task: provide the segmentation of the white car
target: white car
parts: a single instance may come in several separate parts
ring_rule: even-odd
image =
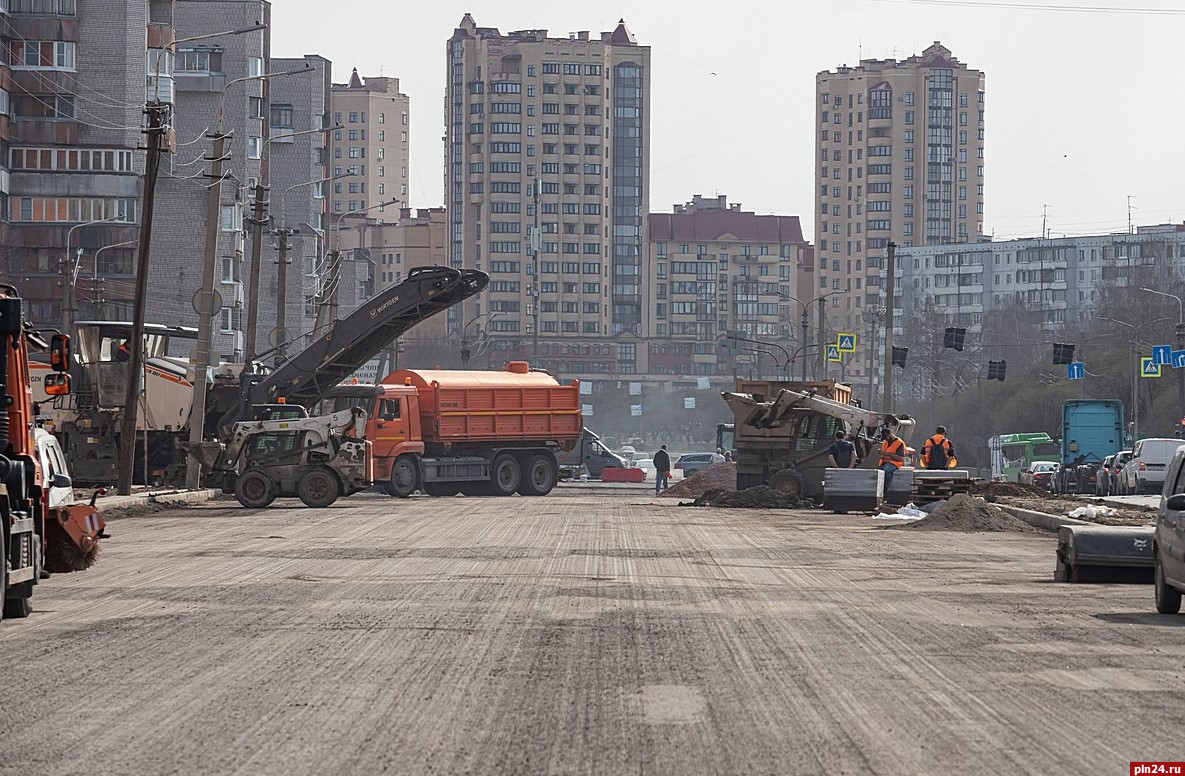
[[[637,468],[643,470],[643,480],[651,480],[655,477],[656,469],[654,465],[653,458],[642,458],[634,461],[633,468]]]
[[[34,433],[36,446],[46,482],[49,487],[47,507],[51,509],[68,506],[75,503],[72,482],[64,454],[54,436],[42,428],[35,428]]]

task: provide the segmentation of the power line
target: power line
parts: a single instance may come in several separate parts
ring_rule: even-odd
[[[1015,3],[995,2],[991,0],[865,0],[865,2],[876,2],[898,4],[917,4],[941,6],[954,6],[1014,10],[1050,11],[1061,12],[1086,13],[1128,14],[1175,16],[1185,16],[1185,9],[1157,8],[1128,8],[1107,6],[1062,5],[1037,3]]]

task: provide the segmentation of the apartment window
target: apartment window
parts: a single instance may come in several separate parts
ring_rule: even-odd
[[[292,130],[294,126],[293,119],[293,107],[289,104],[272,104],[270,111],[270,126],[280,129]]]
[[[544,62],[542,65],[542,70],[543,74],[559,74],[560,71],[558,62]]]
[[[75,70],[75,43],[62,41],[17,41],[12,44],[10,61],[13,69],[52,69]]]

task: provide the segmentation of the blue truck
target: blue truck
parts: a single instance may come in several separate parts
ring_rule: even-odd
[[[1067,400],[1063,402],[1061,415],[1060,466],[1053,480],[1052,490],[1062,493],[1094,493],[1097,476],[1104,458],[1122,450],[1124,445],[1124,404],[1118,400]]]

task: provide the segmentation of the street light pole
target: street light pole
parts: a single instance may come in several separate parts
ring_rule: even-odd
[[[895,256],[896,244],[890,240],[887,244],[886,261],[885,349],[883,383],[883,401],[882,412],[887,414],[892,412],[893,385],[893,349],[895,274]]]
[[[1178,304],[1179,315],[1175,330],[1177,350],[1185,350],[1185,305],[1181,297],[1145,287],[1140,290],[1156,295],[1175,299]],[[1177,424],[1185,423],[1185,368],[1176,368],[1178,403]]]

